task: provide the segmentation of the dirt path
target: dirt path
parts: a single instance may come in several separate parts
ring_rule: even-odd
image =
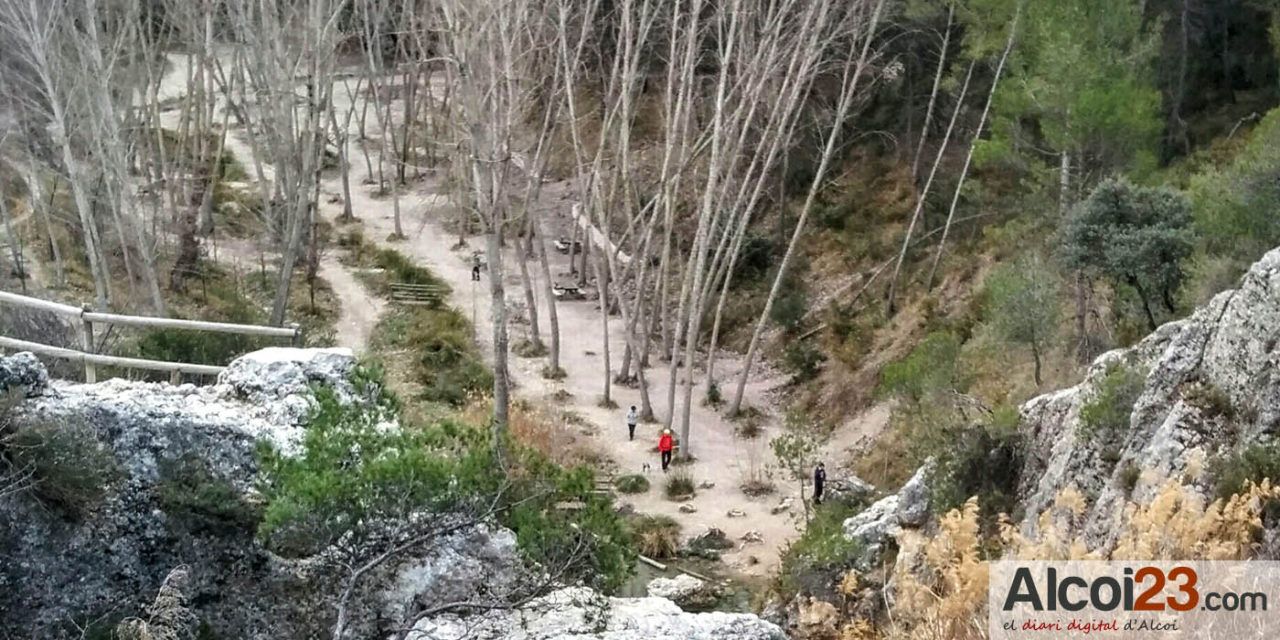
[[[798,533],[792,513],[771,514],[771,508],[795,492],[784,478],[777,478],[779,493],[757,500],[749,499],[738,488],[753,466],[762,470],[773,461],[767,449],[767,435],[747,441],[734,437],[734,425],[709,408],[697,404],[691,409],[692,445],[697,461],[689,467],[695,482],[712,484],[687,503],[672,502],[663,497],[656,445],[659,425],[640,425],[635,442],[626,441],[625,407],[640,404],[639,390],[613,385],[612,396],[622,409],[602,409],[597,404],[603,390],[604,329],[596,302],[581,301],[558,304],[562,342],[561,365],[568,375],[561,381],[548,381],[540,375],[546,359],[511,357],[510,366],[517,396],[570,410],[598,426],[598,434],[591,437],[592,446],[617,465],[617,473],[642,473],[645,463],[652,465],[648,475],[654,487],[646,494],[622,497],[640,512],[670,515],[682,523],[686,534],[694,535],[710,527],[718,527],[736,540],[753,530],[761,535],[763,544],[750,544],[726,556],[725,560],[746,573],[762,573],[776,566],[779,546]],[[438,223],[441,214],[452,215],[442,206],[426,206],[422,190],[402,201],[402,212],[414,212],[402,221],[409,240],[391,245],[435,271],[455,289],[450,303],[477,319],[477,339],[491,359],[491,301],[487,279],[477,284],[471,281],[469,255],[480,243],[452,250],[453,239]],[[353,205],[364,226],[366,238],[386,238],[394,228],[389,203],[354,192]],[[647,369],[651,395],[660,418],[666,415],[665,401],[670,374],[664,365]],[[525,299],[513,252],[503,257],[510,272],[505,281],[509,305]],[[620,318],[609,318],[609,347],[615,368],[625,347],[624,327]],[[768,407],[767,391],[777,380],[754,380],[748,387],[748,405]],[[727,380],[741,370],[738,358],[723,358],[717,366]],[[540,319],[546,340],[546,302],[536,275]],[[511,326],[512,342],[528,334],[528,325]],[[564,257],[556,253],[553,274],[568,271]],[[570,394],[568,401],[552,398],[562,389]],[[694,392],[695,403],[704,395],[700,385]],[[685,503],[697,511],[683,514],[680,509]],[[336,216],[341,210],[336,206],[325,215]],[[340,185],[325,183],[325,189],[340,189]],[[735,518],[727,514],[735,511],[743,514]]]
[[[335,343],[361,352],[366,349],[373,329],[385,307],[385,301],[368,290],[358,278],[332,254],[321,255],[318,276],[329,284],[339,302],[338,317],[335,323]],[[212,256],[215,260],[239,268],[253,268],[259,258],[259,249],[252,241],[235,238],[217,238]],[[179,98],[186,89],[189,58],[187,54],[171,53],[167,55],[168,65],[160,87],[159,98],[163,100]],[[226,152],[241,161],[252,180],[256,170],[253,161],[253,147],[245,140],[249,133],[241,128],[233,128],[226,137]],[[161,126],[174,127],[178,125],[180,114],[172,109],[161,113]],[[274,179],[274,168],[265,162],[262,166],[262,174],[268,181]],[[222,114],[224,104],[220,100],[218,114]],[[246,184],[244,188],[257,188],[251,184]],[[332,218],[333,212],[325,210]]]
[[[322,257],[318,276],[328,282],[333,291],[335,298],[340,302],[338,319],[335,324],[335,340],[338,345],[350,347],[359,352],[367,348],[373,329],[386,306],[385,301],[380,297],[375,295],[357,279],[351,271],[335,259]]]
[[[613,367],[620,363],[625,341],[621,318],[611,317],[605,326],[596,302],[581,301],[558,304],[562,344],[561,365],[568,375],[561,381],[548,381],[540,375],[546,359],[511,358],[510,365],[516,396],[577,414],[598,427],[588,445],[613,462],[617,473],[647,473],[653,487],[646,494],[620,497],[641,513],[666,514],[682,523],[684,536],[696,535],[711,527],[722,529],[741,546],[724,556],[728,565],[746,574],[764,575],[777,567],[780,549],[799,533],[802,508],[798,503],[789,511],[773,512],[782,499],[797,496],[796,481],[775,474],[777,493],[758,499],[749,498],[738,488],[749,475],[769,473],[776,465],[767,443],[778,422],[769,416],[764,434],[752,440],[735,437],[734,426],[715,410],[701,405],[703,373],[695,369],[694,405],[691,409],[691,448],[697,460],[687,468],[700,488],[696,497],[682,504],[665,499],[656,446],[659,425],[640,425],[635,441],[627,441],[624,417],[627,406],[640,404],[638,390],[614,385],[611,394],[621,409],[599,408],[605,374],[602,354],[607,336]],[[349,155],[352,159],[352,207],[368,239],[393,247],[429,267],[454,288],[450,302],[477,321],[477,341],[491,360],[491,300],[487,281],[472,283],[469,259],[472,251],[483,246],[481,239],[473,237],[471,246],[455,247],[456,237],[446,231],[440,222],[456,215],[445,193],[442,174],[431,174],[405,187],[401,196],[402,226],[409,239],[398,243],[385,240],[394,230],[392,197],[372,194],[354,134]],[[365,345],[382,306],[336,258],[326,257],[320,273],[333,287],[341,303],[338,343],[359,348]],[[563,185],[548,185],[538,206],[551,212],[551,229],[570,229],[572,203]],[[747,387],[746,404],[774,414],[770,391],[783,381],[777,376],[759,373]],[[646,373],[656,414],[665,418],[669,373],[665,364],[657,362]],[[321,215],[332,222],[342,212],[340,177],[331,171],[322,181]],[[524,297],[514,251],[505,256],[507,304],[523,305]],[[244,130],[229,134],[227,148],[253,173],[252,147],[246,143]],[[717,358],[718,379],[727,387],[741,369],[741,358],[725,353]],[[531,264],[544,339],[548,338],[547,312],[539,268]],[[568,273],[567,256],[552,253],[552,274]],[[510,327],[512,343],[528,334],[528,325],[516,324]],[[756,534],[761,542],[740,542],[748,533]],[[589,236],[599,242],[603,237],[592,227]],[[348,100],[343,92],[334,92],[337,102]],[[174,63],[170,71],[186,68]],[[689,372],[680,369],[680,381]]]

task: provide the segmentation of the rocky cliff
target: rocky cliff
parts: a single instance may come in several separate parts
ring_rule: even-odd
[[[288,454],[304,435],[316,385],[328,387],[344,402],[361,402],[350,380],[356,361],[347,350],[268,349],[239,358],[209,387],[114,380],[93,385],[50,382],[42,364],[28,353],[0,359],[0,537],[0,637],[81,638],[82,629],[108,630],[124,617],[140,615],[170,574],[180,575],[185,599],[203,638],[328,638],[336,581],[322,557],[294,560],[273,556],[255,538],[257,464],[254,450],[263,439]],[[654,637],[761,640],[784,637],[776,626],[749,615],[686,613],[664,598],[611,599],[589,589],[567,586],[517,609],[467,617],[449,614],[423,620],[408,637],[419,640],[455,638],[476,630],[485,638],[594,638],[624,640]],[[360,600],[353,637],[379,637],[416,604],[464,601],[483,589],[491,589],[521,561],[512,532],[494,526],[458,532],[430,549],[379,571]]]
[[[42,365],[28,353],[0,359],[0,387],[25,398],[10,407],[3,429],[7,459],[22,460],[20,446],[46,450],[39,456],[27,456],[23,466],[39,467],[32,488],[0,500],[0,627],[23,637],[77,637],[76,628],[96,623],[104,628],[123,617],[137,614],[173,568],[187,566],[187,588],[204,625],[228,637],[302,637],[321,632],[326,616],[305,565],[276,559],[255,541],[252,523],[256,441],[266,439],[287,450],[303,433],[302,422],[311,403],[309,385],[319,384],[350,393],[347,377],[355,362],[349,350],[268,349],[236,360],[212,387],[112,380],[92,385],[48,382]]]
[[[1020,495],[1025,511],[1023,528],[1031,534],[1038,516],[1062,490],[1073,485],[1088,499],[1085,530],[1092,548],[1106,548],[1113,543],[1126,502],[1146,503],[1166,480],[1176,479],[1209,496],[1213,479],[1204,472],[1207,463],[1244,445],[1273,439],[1280,424],[1280,248],[1267,254],[1244,275],[1237,289],[1223,292],[1188,318],[1164,325],[1133,348],[1110,352],[1097,359],[1080,385],[1032,399],[1021,407],[1021,425],[1026,451]],[[1133,376],[1136,399],[1117,430],[1092,424],[1106,421],[1087,414],[1114,399],[1117,376]]]
[[[1219,495],[1222,469],[1235,464],[1241,451],[1254,445],[1273,445],[1280,426],[1280,252],[1277,248],[1253,265],[1234,290],[1223,292],[1187,318],[1164,325],[1133,347],[1105,353],[1092,363],[1080,384],[1033,398],[1020,407],[1019,432],[1022,463],[1017,472],[1017,504],[1013,514],[1027,539],[1038,539],[1041,516],[1069,489],[1079,494],[1070,502],[1083,510],[1057,535],[1080,536],[1089,550],[1104,556],[1115,549],[1128,524],[1126,510],[1149,504],[1172,480],[1206,504]],[[896,493],[883,497],[844,523],[844,537],[861,545],[853,568],[865,573],[856,607],[859,617],[874,619],[883,614],[882,603],[893,599],[897,577],[908,574],[929,584],[932,575],[920,570],[922,545],[939,534],[938,517],[930,509],[931,462]],[[1280,556],[1280,525],[1264,517],[1260,558]],[[779,619],[794,629],[806,610],[798,599],[786,605]],[[887,549],[895,549],[893,579],[880,582],[872,569],[888,556]]]

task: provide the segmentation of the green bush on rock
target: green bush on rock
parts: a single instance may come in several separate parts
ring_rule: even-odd
[[[602,589],[621,585],[631,570],[634,559],[630,536],[608,499],[593,493],[594,481],[590,468],[561,468],[539,454],[509,441],[502,443],[500,455],[490,433],[447,420],[427,425],[392,426],[399,413],[393,398],[384,393],[374,405],[343,405],[327,390],[321,390],[298,455],[286,456],[263,443],[258,453],[263,471],[260,489],[267,506],[257,533],[276,552],[292,557],[308,556],[341,540],[346,548],[361,549],[363,543],[375,548],[389,536],[412,536],[424,513],[488,517],[515,531],[520,549],[529,560],[544,566],[561,566],[569,559],[577,558],[565,580],[581,579]],[[354,378],[366,398],[377,377],[364,372]]]

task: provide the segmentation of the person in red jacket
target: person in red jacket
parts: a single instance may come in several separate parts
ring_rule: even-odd
[[[672,458],[672,454],[674,446],[673,439],[670,429],[664,429],[659,439],[658,447],[661,457],[661,464],[663,472],[667,472],[670,463]]]

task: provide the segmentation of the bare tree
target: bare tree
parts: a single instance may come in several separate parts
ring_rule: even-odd
[[[927,288],[932,289],[935,279],[937,268],[945,247],[955,216],[961,193],[971,165],[973,157],[989,115],[992,104],[1009,55],[1015,44],[1018,26],[1021,15],[1021,4],[1019,4],[1011,21],[1005,46],[999,59],[985,104],[955,187],[940,241],[932,262],[927,280]]]
[[[110,283],[92,203],[92,178],[82,161],[73,136],[78,129],[73,121],[78,112],[72,112],[73,105],[83,102],[82,68],[77,68],[77,62],[61,55],[65,48],[64,34],[75,21],[66,11],[65,3],[46,3],[39,0],[14,0],[0,3],[0,29],[9,44],[5,48],[20,67],[8,73],[6,82],[19,97],[24,115],[39,119],[54,145],[60,152],[60,158],[79,216],[86,257],[94,284],[96,304],[107,309],[111,298]]]
[[[308,233],[313,229],[316,213],[314,204],[326,146],[337,46],[341,39],[340,22],[346,10],[347,0],[307,0],[295,3],[278,0],[264,0],[258,3],[230,3],[232,32],[242,44],[246,57],[244,68],[245,82],[255,98],[266,157],[274,168],[273,199],[267,203],[282,233],[281,256],[270,320],[277,325],[284,323],[294,269]],[[304,94],[296,93],[300,78]]]
[[[460,165],[466,168],[467,189],[463,203],[486,234],[486,254],[489,271],[494,361],[494,410],[492,428],[500,443],[507,427],[509,404],[508,337],[502,248],[511,208],[510,179],[521,117],[535,93],[530,89],[534,80],[543,77],[542,52],[547,48],[546,35],[538,21],[542,14],[534,0],[482,0],[478,1],[446,0],[440,3],[441,47],[448,58],[449,81],[458,95],[451,106],[459,133]]]
[[[955,11],[955,3],[949,2],[947,8],[947,20],[942,36],[934,79],[919,138],[913,156],[911,168],[911,174],[913,182],[918,182],[919,164],[932,122],[933,115],[945,69]]]
[[[915,208],[912,215],[890,279],[886,305],[889,314],[894,313],[897,289],[902,267],[911,244],[911,240],[922,213],[932,185],[944,158],[966,97],[976,64],[976,60],[969,65],[946,130],[925,183],[917,197]]]
[[[763,309],[756,323],[733,398],[728,410],[731,415],[740,411],[745,389],[764,328],[775,300],[783,282],[808,218],[833,158],[844,127],[845,120],[853,105],[861,79],[867,67],[884,6],[886,0],[875,0],[873,4],[862,5],[869,15],[865,15],[855,35],[862,40],[860,53],[854,54],[855,48],[851,48],[842,72],[841,88],[831,129],[828,133],[819,164],[792,234],[786,251],[779,266]]]

